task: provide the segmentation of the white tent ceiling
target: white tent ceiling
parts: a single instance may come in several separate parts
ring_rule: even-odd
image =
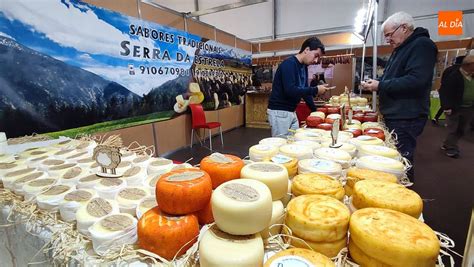
[[[245,40],[258,41],[271,40],[273,33],[279,39],[305,35],[332,32],[348,32],[352,30],[356,13],[362,6],[363,0],[270,0],[266,2],[206,15],[200,16],[200,20]],[[406,11],[415,17],[416,26],[421,26],[429,29],[433,39],[437,41],[464,38],[474,36],[474,0],[380,0],[378,12],[380,23],[392,14],[399,11]],[[464,32],[463,36],[437,36],[437,13],[441,10],[463,10],[465,14],[463,18]],[[207,9],[218,6],[238,2],[243,0],[152,0],[153,2],[173,10],[184,13]],[[381,38],[378,38],[378,43],[381,44]]]

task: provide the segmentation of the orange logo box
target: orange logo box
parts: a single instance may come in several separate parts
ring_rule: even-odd
[[[463,16],[462,11],[439,11],[438,14],[438,34],[441,35],[462,35],[463,31]]]

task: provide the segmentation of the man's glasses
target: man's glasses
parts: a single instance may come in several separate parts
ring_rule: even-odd
[[[396,29],[391,32],[384,34],[384,36],[385,40],[386,40],[392,37],[395,32],[402,26],[405,24],[400,24],[402,25],[399,25]]]

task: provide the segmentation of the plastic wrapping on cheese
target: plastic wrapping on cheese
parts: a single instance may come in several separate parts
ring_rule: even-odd
[[[96,186],[95,185],[99,183],[102,178],[102,177],[95,174],[91,174],[89,175],[79,179],[78,184],[75,186],[79,189],[92,189]]]
[[[97,197],[88,201],[87,204],[83,205],[77,210],[76,214],[77,226],[77,230],[81,233],[89,237],[90,237],[89,227],[102,218],[110,214],[114,214],[119,213],[119,208],[117,203],[113,200],[107,200],[103,198]]]
[[[146,197],[140,201],[136,209],[136,215],[139,220],[148,210],[149,210],[157,206],[157,204],[156,197],[153,195]]]
[[[128,186],[138,186],[142,185],[145,181],[147,177],[147,172],[145,168],[137,166],[133,166],[133,167],[128,168],[123,174],[121,178],[122,179],[126,182]]]
[[[399,184],[379,181],[371,180],[364,180],[356,183],[354,187],[352,198],[352,202],[355,208],[359,209],[371,207],[378,208],[382,208],[394,210],[407,214],[415,218],[419,218],[423,209],[423,203],[421,197],[415,192]]]
[[[273,201],[278,200],[284,197],[287,191],[288,180],[289,178],[287,169],[283,165],[271,162],[257,162],[246,165],[242,168],[241,173],[241,177],[251,179],[257,180],[264,183],[270,190],[272,195]]]
[[[334,161],[335,162],[341,165],[342,168],[349,168],[351,164],[351,160],[352,158],[349,153],[343,150],[335,148],[331,148],[329,147],[327,148],[321,148],[314,151],[314,154],[316,158]]]
[[[131,215],[135,216],[137,207],[141,200],[149,196],[148,191],[143,187],[126,187],[119,191],[116,196],[115,199],[120,208],[120,212],[125,213],[131,214]]]
[[[99,197],[101,197],[105,199],[109,199],[114,200],[119,191],[123,189],[127,186],[127,184],[123,179],[119,178],[103,178],[99,180],[99,182],[94,185],[93,188],[97,193]]]
[[[305,160],[298,161],[298,174],[311,173],[316,173],[325,174],[330,176],[336,179],[340,178],[342,174],[342,166],[339,164],[333,161],[321,159],[309,159]]]
[[[76,220],[76,213],[78,209],[82,206],[86,205],[88,201],[97,196],[96,192],[92,190],[88,189],[78,189],[68,192],[59,204],[59,209],[62,220],[66,222],[71,222]]]
[[[14,186],[13,185],[16,180],[21,178],[32,173],[37,169],[34,168],[26,168],[6,173],[1,177],[0,181],[4,182],[3,183],[4,188],[8,189],[12,191],[12,190]]]
[[[141,156],[137,156],[136,158],[132,160],[132,164],[135,166],[138,166],[145,169],[146,170],[149,164],[152,160],[152,157],[151,157],[147,155],[139,155]]]
[[[226,182],[214,190],[211,201],[212,209],[215,222],[222,231],[235,235],[246,235],[258,233],[268,226],[272,217],[272,199],[270,190],[265,184],[259,181],[250,179],[239,179]]]
[[[359,147],[358,155],[359,157],[375,155],[377,156],[381,156],[391,158],[396,160],[400,160],[401,159],[401,155],[400,154],[397,150],[387,147],[379,145],[363,145]]]
[[[295,158],[299,160],[313,158],[313,149],[310,147],[292,144],[288,144],[280,147],[279,152],[281,154],[285,155],[289,157]]]
[[[60,177],[59,183],[74,186],[78,184],[81,178],[83,178],[89,175],[90,175],[88,170],[82,168],[77,166],[76,166],[69,169],[63,174]]]
[[[52,159],[48,158],[40,162],[38,168],[43,171],[47,171],[52,167],[61,165],[66,163],[66,161],[64,160],[56,159]]]
[[[249,148],[249,156],[252,161],[256,162],[268,160],[279,152],[279,148],[274,146],[269,145],[265,145],[259,144],[260,145],[255,145]]]
[[[331,259],[317,252],[313,251],[309,249],[299,248],[292,248],[285,250],[283,250],[275,254],[266,261],[264,267],[284,267],[289,266],[297,267],[301,266],[330,267],[335,267],[335,264],[331,260]]]
[[[223,232],[215,225],[214,225],[203,234],[199,246],[199,263],[201,267],[239,266],[262,266],[264,255],[264,248],[262,239],[260,234],[242,235],[233,235]]]
[[[344,194],[344,190],[342,184],[338,181],[329,176],[323,174],[311,173],[297,175],[292,181],[292,192],[294,196],[307,195],[313,194],[324,195],[329,196],[342,201]]]
[[[90,233],[94,251],[100,256],[104,256],[110,249],[123,246],[123,245],[136,243],[137,239],[137,220],[129,214],[119,213],[105,216],[88,228]]]
[[[24,199],[28,201],[35,199],[37,195],[46,190],[50,187],[57,183],[57,179],[45,178],[43,179],[36,179],[29,182],[23,185],[22,190],[24,193]]]
[[[265,138],[259,141],[259,144],[266,145],[268,145],[272,146],[279,147],[283,145],[287,144],[287,140],[285,138],[275,137],[268,137],[270,138]]]
[[[35,171],[31,173],[15,180],[13,183],[13,190],[15,194],[22,196],[24,195],[23,186],[25,184],[31,181],[36,179],[40,179],[47,178],[48,176],[46,172],[39,171]]]
[[[403,176],[405,172],[405,168],[403,164],[399,161],[390,158],[379,156],[364,156],[359,158],[356,162],[356,168],[369,169],[386,172],[393,174],[399,178]]]
[[[76,164],[74,163],[66,163],[64,164],[58,165],[50,167],[47,171],[50,177],[59,178],[69,171],[72,168],[76,166]]]
[[[49,188],[45,191],[40,194],[36,197],[36,202],[39,208],[45,210],[53,211],[57,211],[60,203],[63,199],[66,194],[76,189],[72,186],[66,185],[54,185]]]
[[[340,240],[346,236],[349,223],[350,212],[348,208],[341,202],[332,197],[321,195],[301,195],[291,200],[287,207],[286,225],[290,228],[295,235],[306,240],[317,242],[332,242]]]
[[[147,174],[149,175],[154,174],[158,175],[159,174],[163,174],[169,172],[173,167],[173,163],[171,160],[163,158],[158,158],[156,159],[152,159],[148,165],[147,170]]]
[[[355,211],[352,215],[350,222],[350,243],[354,244],[366,255],[386,265],[395,266],[435,266],[440,249],[440,245],[436,235],[430,227],[411,216],[392,210],[376,208],[366,208]],[[361,258],[357,253],[352,254],[354,260],[361,264],[367,264],[366,259]]]

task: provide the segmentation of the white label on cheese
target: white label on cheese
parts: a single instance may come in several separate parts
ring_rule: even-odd
[[[137,200],[141,199],[146,196],[146,192],[144,190],[137,188],[127,188],[123,190],[117,194],[122,198],[132,200]]]
[[[123,180],[115,178],[102,178],[100,182],[100,184],[101,184],[108,187],[119,186],[123,183]]]
[[[174,182],[190,181],[193,180],[200,178],[203,176],[204,176],[204,172],[198,171],[188,171],[183,173],[175,174],[171,175],[166,178],[167,181]]]
[[[253,164],[248,167],[256,171],[265,172],[279,172],[283,171],[283,168],[279,166],[271,164],[267,164],[264,163],[260,164]]]
[[[210,155],[210,159],[215,162],[225,164],[229,163],[233,163],[235,161],[230,158],[220,153],[214,153]]]
[[[305,259],[301,257],[297,256],[286,256],[278,258],[271,263],[270,267],[311,267],[315,266],[312,263]]]
[[[78,190],[69,193],[65,195],[64,200],[69,201],[76,201],[78,202],[85,201],[89,200],[92,196],[92,193],[82,190]]]
[[[283,155],[278,154],[280,155],[277,155],[271,158],[272,162],[280,164],[282,164],[290,162],[293,159],[287,156]]]
[[[133,167],[124,172],[123,176],[126,177],[131,177],[139,173],[141,169],[140,167],[136,166]]]
[[[65,173],[62,177],[64,179],[72,179],[80,175],[82,171],[82,169],[78,167],[73,167]]]
[[[243,184],[237,183],[233,183],[225,185],[224,184],[222,191],[225,196],[234,200],[244,202],[253,202],[258,200],[260,196],[258,192],[253,188],[249,186]]]
[[[112,212],[112,207],[110,203],[105,200],[101,198],[97,198],[90,201],[86,208],[88,213],[92,216],[95,217],[99,218],[104,216]]]

